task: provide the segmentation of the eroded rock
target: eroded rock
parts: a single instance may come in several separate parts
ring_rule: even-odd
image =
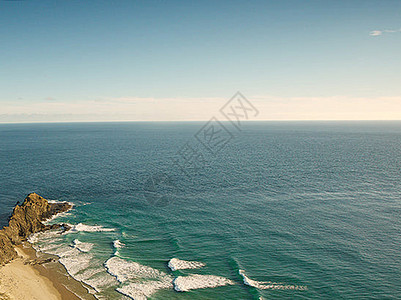
[[[47,225],[43,224],[43,221],[50,218],[56,214],[67,211],[72,207],[70,203],[66,202],[58,203],[50,203],[44,198],[35,193],[30,193],[25,199],[22,205],[16,205],[10,218],[9,219],[9,224],[0,231],[0,265],[5,264],[17,257],[17,253],[14,249],[14,245],[20,244],[28,238],[33,233],[46,230],[60,228],[66,228],[65,224],[59,225],[61,224]]]

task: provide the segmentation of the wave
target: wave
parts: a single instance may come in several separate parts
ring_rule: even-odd
[[[193,261],[189,261],[181,260],[177,258],[172,258],[168,263],[168,267],[173,271],[184,269],[195,269],[200,268],[205,266],[205,264],[201,262]]]
[[[34,234],[30,234],[32,235],[28,236],[27,241],[31,244],[33,245],[34,244],[38,242],[39,241],[38,236],[38,234],[36,233]]]
[[[140,283],[132,282],[117,288],[116,291],[130,298],[137,300],[145,300],[152,296],[156,292],[161,289],[169,289],[173,287],[171,281],[151,281],[145,282],[138,282]]]
[[[71,207],[70,209],[64,212],[57,213],[53,215],[49,218],[43,221],[44,224],[48,224],[55,219],[62,216],[67,216],[71,214],[70,211],[75,205],[74,203],[65,201],[49,200],[48,199],[48,203],[63,203],[67,202]]]
[[[118,281],[123,284],[123,285],[115,290],[133,299],[146,299],[158,290],[171,288],[173,287],[172,283],[173,277],[163,272],[148,266],[145,266],[135,262],[122,259],[115,256],[106,261],[105,266],[107,270],[111,275],[115,276]]]
[[[74,203],[66,201],[51,200],[48,200],[48,203],[58,204],[67,202],[69,204],[72,206],[74,206]]]
[[[59,257],[59,261],[65,268],[69,275],[78,281],[85,283],[88,290],[91,294],[99,293],[108,288],[115,286],[119,284],[116,278],[107,273],[102,261],[94,258],[92,254],[89,253],[94,245],[95,244],[82,242],[76,239],[70,245],[66,244],[60,230],[50,230],[52,231],[41,232],[31,235],[28,239],[34,249],[41,252],[58,256]]]
[[[270,289],[277,290],[307,290],[307,287],[305,286],[292,285],[288,285],[280,283],[271,282],[271,281],[266,282],[262,281],[257,281],[253,280],[246,276],[244,270],[239,270],[239,274],[243,277],[243,280],[244,284],[262,290]]]
[[[62,254],[59,260],[61,264],[63,264],[69,274],[75,279],[79,281],[84,283],[90,287],[94,289],[94,292],[88,289],[91,294],[99,293],[108,288],[114,286],[119,285],[117,281],[114,277],[110,276],[103,267],[100,261],[99,262],[94,260],[92,255],[86,254],[88,253],[83,253],[78,250],[74,248],[75,252],[70,252],[65,255]]]
[[[90,262],[92,258],[92,255],[84,253],[75,248],[69,250],[61,246],[55,254],[60,257],[59,261],[62,263],[70,275],[77,279],[82,280],[81,276],[78,276],[78,273],[82,272],[90,267]]]
[[[68,224],[71,228],[70,230],[66,231],[66,233],[83,232],[108,232],[115,231],[115,229],[111,228],[106,228],[102,226],[98,225],[86,225],[81,223],[75,224],[77,225]]]
[[[120,249],[126,245],[117,239],[112,242],[115,249],[115,256],[112,257],[105,261],[95,257],[92,251],[94,244],[75,239],[70,243],[66,243],[66,236],[61,234],[62,229],[37,233],[30,236],[28,240],[36,250],[50,254],[57,255],[60,263],[64,266],[67,272],[75,279],[83,283],[90,293],[99,298],[105,296],[107,292],[111,288],[122,295],[134,299],[146,299],[151,298],[154,293],[161,289],[169,289],[184,292],[195,289],[210,288],[234,284],[231,280],[223,277],[211,275],[202,275],[194,274],[187,276],[181,276],[174,278],[171,274],[131,261],[123,259],[117,256]],[[177,258],[172,258],[168,263],[171,270],[190,269],[200,268],[206,265],[202,262],[181,260]],[[105,228],[101,226],[91,226],[80,223],[75,225],[71,225],[71,232],[92,232],[115,231],[111,228]]]
[[[59,233],[61,233],[61,230],[51,230],[43,232],[38,232],[30,235],[27,239],[27,241],[31,244],[34,249],[43,252],[47,252],[43,250],[59,246],[55,243],[60,242],[62,242],[62,239]],[[40,242],[44,244],[45,245],[39,245],[38,242]]]
[[[88,252],[93,248],[94,244],[90,243],[88,243],[82,242],[77,239],[76,238],[73,242],[72,247],[73,247],[77,249],[82,252]]]
[[[116,249],[114,254],[115,256],[119,256],[119,250],[126,245],[119,240],[114,240],[113,243],[113,247]]]
[[[175,290],[179,292],[184,292],[189,291],[194,289],[209,288],[214,288],[216,287],[236,284],[231,280],[223,277],[212,275],[204,275],[194,274],[187,276],[180,276],[176,278],[173,282]]]
[[[82,282],[94,289],[94,292],[88,289],[90,293],[99,292],[109,287],[117,285],[118,283],[115,278],[109,275],[103,267],[101,262],[94,261],[93,256],[90,254],[81,250],[76,247],[62,245],[54,246],[46,249],[42,248],[38,248],[46,253],[55,255],[59,257],[59,262],[64,266],[66,270],[74,279]],[[74,240],[74,243],[82,246],[78,240]]]
[[[57,218],[64,216],[68,216],[72,214],[70,213],[72,212],[67,211],[63,212],[56,214],[45,220],[42,222],[46,225],[49,224],[49,223]]]
[[[125,260],[115,256],[106,261],[105,266],[110,274],[116,277],[119,282],[123,283],[129,280],[135,279],[135,280],[143,278],[149,279],[153,279],[157,280],[166,277],[172,277],[163,272],[155,269],[151,267],[142,265],[136,262],[130,261]]]
[[[95,290],[95,292],[99,293],[108,288],[113,286],[117,286],[118,284],[116,278],[107,273],[103,266],[102,266],[100,262],[99,263],[96,267],[92,267],[86,270],[77,276],[82,282],[91,287]]]

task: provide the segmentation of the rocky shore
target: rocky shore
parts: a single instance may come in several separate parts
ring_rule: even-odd
[[[55,215],[59,213],[71,210],[72,206],[69,202],[54,203],[50,202],[44,198],[35,193],[30,193],[21,205],[17,204],[14,209],[9,219],[9,224],[0,231],[0,266],[8,263],[18,257],[17,251],[15,250],[15,246],[19,245],[23,242],[33,233],[63,227],[67,229],[65,224],[61,224],[45,225],[43,222]]]

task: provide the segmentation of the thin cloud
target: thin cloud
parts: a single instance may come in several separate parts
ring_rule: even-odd
[[[394,30],[392,29],[388,29],[386,30],[376,30],[370,31],[369,35],[372,36],[380,36],[384,34],[385,33],[397,33],[401,32],[401,29]]]
[[[227,102],[227,98],[153,98],[124,97],[110,99],[78,101],[43,101],[39,102],[25,101],[16,101],[0,102],[0,122],[46,122],[105,121],[205,121],[214,116],[220,120],[225,120],[223,116],[218,113],[220,108]],[[272,95],[249,95],[248,98],[261,113],[255,120],[401,120],[401,96],[387,97],[357,97],[343,96],[321,97],[283,97]]]
[[[371,36],[379,36],[383,34],[383,31],[377,30],[373,30],[375,31],[372,31],[368,34]]]

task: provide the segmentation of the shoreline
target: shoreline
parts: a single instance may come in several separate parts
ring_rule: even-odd
[[[49,254],[37,251],[32,246],[29,242],[26,242],[24,251],[29,253],[33,260],[38,262],[45,261],[51,259],[50,262],[43,263],[39,263],[31,266],[38,271],[40,275],[49,279],[57,290],[62,292],[61,295],[69,295],[69,298],[60,298],[63,299],[75,299],[90,300],[94,300],[97,298],[92,294],[91,294],[85,286],[85,284],[73,278],[67,271],[64,266],[59,261],[59,257]]]
[[[94,295],[90,293],[85,284],[73,278],[59,261],[59,257],[41,252],[34,249],[27,239],[32,233],[48,230],[57,227],[64,226],[59,224],[51,225],[45,225],[49,221],[55,218],[61,214],[71,210],[73,207],[73,203],[49,201],[34,193],[28,195],[24,202],[21,206],[16,205],[10,218],[9,225],[0,230],[0,300],[18,300],[22,299],[41,300],[92,300],[96,299]],[[24,221],[26,217],[31,221]],[[20,231],[22,226],[23,232]]]
[[[66,271],[62,265],[57,259],[52,258],[47,262],[48,256],[38,257],[37,253],[28,242],[22,245],[16,246],[15,249],[19,256],[7,264],[0,267],[0,299],[9,300],[29,299],[36,300],[92,300],[97,298],[90,294],[82,284],[71,277]]]

